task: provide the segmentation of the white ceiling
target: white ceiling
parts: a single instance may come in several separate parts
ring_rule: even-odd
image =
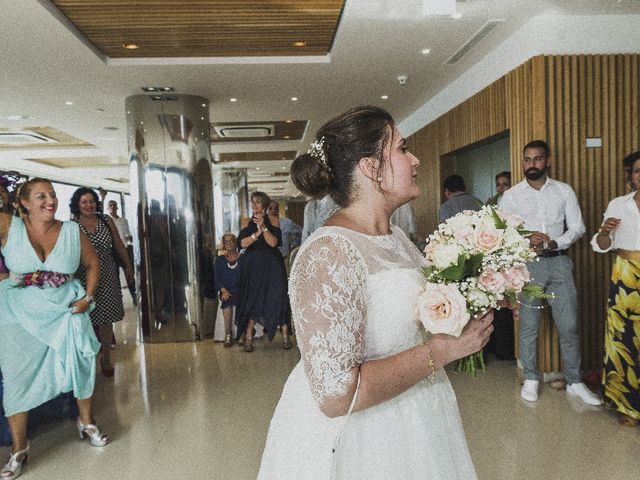
[[[95,146],[66,149],[0,150],[0,168],[47,176],[54,179],[126,191],[127,186],[104,179],[128,176],[124,98],[142,93],[140,87],[147,85],[175,86],[177,93],[200,95],[210,99],[210,121],[220,122],[289,119],[310,120],[304,140],[246,144],[227,144],[214,147],[215,152],[306,150],[317,128],[333,115],[358,104],[384,105],[394,116],[407,136],[533,55],[547,53],[640,53],[640,0],[469,0],[456,2],[462,18],[424,16],[427,0],[347,0],[331,54],[327,58],[301,59],[272,58],[268,60],[247,58],[123,61],[103,60],[49,11],[47,0],[0,0],[0,128],[44,126],[61,130]],[[505,20],[455,65],[444,65],[445,61],[491,18]],[[103,166],[59,169],[27,160],[54,157],[104,157]],[[287,169],[290,162],[272,161],[260,165],[260,173]],[[34,118],[27,121],[9,121],[2,117],[20,114]],[[408,77],[407,85],[401,86],[396,78],[402,74]],[[432,49],[428,56],[421,53],[423,47]],[[286,193],[296,193],[290,185]]]

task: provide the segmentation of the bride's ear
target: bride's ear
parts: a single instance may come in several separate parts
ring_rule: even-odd
[[[371,157],[363,157],[359,162],[358,167],[360,171],[364,176],[368,178],[374,182],[378,182],[379,170],[380,161]]]

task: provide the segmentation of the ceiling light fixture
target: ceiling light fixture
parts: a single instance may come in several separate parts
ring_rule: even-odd
[[[122,47],[126,49],[133,50],[137,49],[140,47],[136,44],[127,42],[122,43]]]
[[[295,41],[293,44],[293,46],[298,47],[302,47],[306,46],[306,41],[302,40],[298,40],[300,41]]]
[[[286,121],[284,122],[289,124],[293,122],[292,120],[284,120]]]
[[[65,104],[69,106],[73,105],[73,102],[71,101],[66,101]]]
[[[232,97],[231,99],[230,97],[230,102],[237,102],[237,99]]]
[[[290,139],[290,136],[289,135],[285,135],[284,134],[283,139]]]
[[[429,48],[425,48],[421,50],[421,52],[423,55],[427,55],[432,51]]]
[[[381,95],[381,96],[380,98],[384,100],[387,100],[389,98],[388,95]]]
[[[298,97],[291,97],[291,101],[295,101],[294,102],[298,101]]]

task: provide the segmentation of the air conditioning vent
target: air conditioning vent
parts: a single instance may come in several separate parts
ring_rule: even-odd
[[[39,144],[54,144],[59,142],[54,139],[38,133],[30,131],[2,131],[0,134],[0,144],[19,146]]]
[[[225,126],[214,126],[216,133],[222,138],[253,138],[274,137],[275,127],[273,124],[261,124],[259,125]]]
[[[478,43],[484,38],[501,23],[505,21],[504,19],[493,19],[488,21],[473,35],[444,63],[447,65],[452,65],[456,63],[464,56]]]

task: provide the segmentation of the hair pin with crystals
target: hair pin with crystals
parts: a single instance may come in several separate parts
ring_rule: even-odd
[[[326,154],[324,148],[325,141],[324,137],[319,138],[321,139],[315,141],[311,143],[310,147],[307,153],[318,160],[329,170]]]

